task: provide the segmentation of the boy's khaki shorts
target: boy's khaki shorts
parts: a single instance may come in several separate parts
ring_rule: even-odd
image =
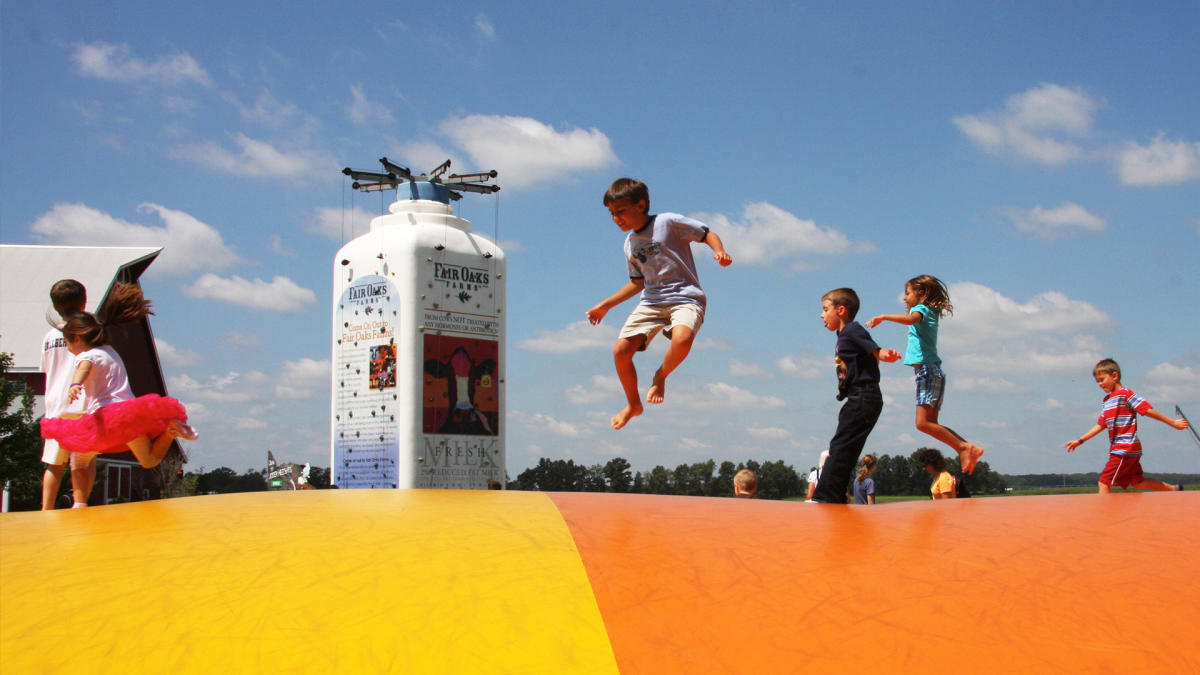
[[[619,339],[625,339],[642,335],[646,338],[639,350],[644,350],[659,331],[664,331],[669,338],[671,328],[678,326],[685,326],[697,333],[704,321],[704,307],[696,303],[684,302],[686,303],[659,305],[648,305],[640,304],[630,314],[620,332]]]

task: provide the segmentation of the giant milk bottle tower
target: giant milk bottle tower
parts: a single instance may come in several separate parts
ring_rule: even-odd
[[[341,488],[487,488],[491,481],[505,482],[505,258],[497,243],[472,232],[471,222],[455,216],[449,202],[463,191],[493,193],[500,187],[488,183],[497,172],[445,176],[450,161],[427,174],[416,175],[382,157],[383,173],[344,169],[358,191],[397,190],[388,214],[373,218],[369,231],[344,245],[335,256],[333,286],[331,482]]]

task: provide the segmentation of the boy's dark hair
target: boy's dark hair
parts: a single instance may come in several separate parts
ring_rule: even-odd
[[[109,338],[106,329],[111,326],[132,322],[154,313],[151,309],[151,302],[144,298],[141,289],[136,284],[118,283],[112,289],[100,312],[100,317],[86,312],[77,312],[69,317],[61,330],[64,336],[69,339],[76,338],[82,339],[88,348],[108,344]]]
[[[1120,366],[1111,358],[1105,358],[1100,361],[1094,366],[1093,375],[1094,376],[1100,373],[1115,373],[1119,379],[1121,372]]]
[[[838,288],[828,292],[822,297],[822,301],[828,301],[836,307],[845,307],[848,311],[849,319],[853,320],[858,312],[860,306],[860,302],[859,298],[854,290],[849,288]]]
[[[943,314],[953,315],[953,309],[946,286],[941,280],[931,275],[918,275],[905,283],[921,298],[921,302],[937,313],[939,317]]]
[[[631,178],[623,177],[614,181],[604,196],[603,204],[607,206],[614,202],[627,200],[632,202],[645,201],[648,209],[649,203],[648,187],[643,182]]]
[[[932,465],[936,471],[941,472],[945,471],[947,466],[945,458],[939,450],[931,448],[924,448],[919,451],[918,460],[922,467]]]
[[[54,309],[64,318],[73,313],[83,311],[86,305],[86,291],[83,284],[73,279],[64,279],[55,283],[50,290],[50,296]]]

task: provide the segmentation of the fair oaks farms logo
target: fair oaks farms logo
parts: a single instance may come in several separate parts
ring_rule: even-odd
[[[466,303],[472,298],[472,294],[486,288],[490,283],[491,277],[489,269],[458,265],[452,265],[440,263],[434,263],[434,279],[448,291],[458,291],[451,294],[461,302]]]

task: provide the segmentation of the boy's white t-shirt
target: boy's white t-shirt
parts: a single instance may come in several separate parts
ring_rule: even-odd
[[[67,390],[76,366],[75,357],[70,352],[66,345],[65,339],[59,329],[52,329],[44,336],[41,361],[41,371],[46,375],[46,382],[44,400],[45,416],[53,418],[72,413],[81,414],[85,412],[85,402],[82,396],[73,403],[69,403]]]
[[[90,372],[84,384],[87,400],[86,412],[90,414],[114,402],[129,400],[135,398],[130,385],[127,372],[120,356],[108,344],[89,349],[75,356],[75,368],[81,361],[88,361],[92,364]]]

